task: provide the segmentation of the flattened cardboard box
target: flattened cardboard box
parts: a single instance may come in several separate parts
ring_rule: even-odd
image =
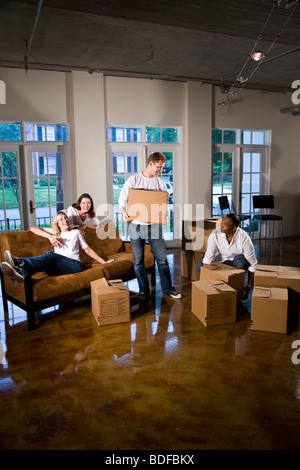
[[[129,290],[125,284],[120,280],[107,281],[105,277],[91,282],[91,302],[92,312],[95,318],[97,325],[100,326],[120,323],[129,322],[130,320],[130,309]]]
[[[257,286],[253,288],[251,314],[251,329],[255,330],[278,333],[287,333],[288,319],[288,292],[286,288],[266,287]]]
[[[221,225],[222,219],[212,218],[187,218],[182,221],[182,250],[188,250],[201,252],[205,253],[207,246],[207,241],[209,236],[212,231]]]
[[[239,293],[244,289],[245,279],[245,271],[241,269],[238,269],[228,265],[219,262],[215,262],[210,264],[206,266],[201,266],[200,276],[200,280],[222,280],[224,281]]]
[[[196,269],[197,264],[203,259],[205,253],[199,252],[181,250],[181,274],[184,278],[185,277],[194,281],[199,280],[200,276],[200,274]]]
[[[168,215],[168,192],[164,191],[159,191],[139,189],[129,189],[128,204],[128,212],[129,219],[127,220],[151,223],[157,223],[165,225],[167,223]]]
[[[291,288],[300,294],[300,268],[296,267],[281,266],[263,265],[257,265],[256,268],[254,278],[254,286],[268,287]]]
[[[232,323],[236,323],[236,315],[237,293],[234,289],[224,282],[220,280],[200,280],[192,283],[192,311],[205,327]]]

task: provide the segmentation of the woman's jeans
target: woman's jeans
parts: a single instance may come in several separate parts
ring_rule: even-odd
[[[17,266],[21,272],[24,277],[28,277],[36,272],[41,271],[45,271],[47,275],[52,276],[60,275],[65,274],[71,274],[76,273],[81,271],[81,263],[78,261],[56,253],[49,251],[44,254],[36,257],[31,257],[17,258],[18,262]]]
[[[247,271],[250,264],[247,260],[243,254],[239,254],[241,255],[237,255],[233,260],[227,260],[222,264],[226,264],[234,267],[238,269],[242,269],[246,271]],[[197,264],[196,269],[199,273],[203,263],[203,261],[202,261]]]
[[[134,268],[138,283],[140,293],[149,294],[150,290],[144,262],[144,251],[145,241],[148,240],[157,264],[160,277],[163,294],[168,295],[174,291],[174,287],[172,285],[171,276],[166,254],[165,241],[163,238],[162,229],[162,225],[158,224],[142,225],[131,223],[129,225],[129,231],[134,260]]]

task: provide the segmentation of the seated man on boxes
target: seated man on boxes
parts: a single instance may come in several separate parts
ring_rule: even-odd
[[[162,225],[157,223],[152,223],[131,221],[129,225],[129,231],[134,259],[134,267],[139,287],[139,298],[143,300],[150,296],[150,292],[149,285],[144,262],[144,249],[145,241],[148,240],[155,258],[159,272],[163,294],[169,296],[174,299],[181,299],[182,295],[176,291],[172,284],[168,261],[166,255],[165,242],[162,231]],[[140,189],[160,191],[167,191],[165,183],[159,176],[165,166],[166,158],[161,152],[154,152],[148,156],[146,169],[141,173],[130,176],[126,181],[120,193],[119,200],[119,206],[123,215],[123,220],[127,223],[128,217],[126,206],[130,189]]]
[[[240,221],[238,217],[234,214],[228,214],[223,219],[221,225],[210,234],[207,243],[207,249],[203,259],[197,266],[196,269],[200,272],[201,267],[211,263],[216,260],[216,256],[220,256],[223,263],[234,267],[238,269],[242,269],[248,272],[248,283],[243,292],[242,299],[246,300],[253,283],[255,268],[257,264],[257,260],[255,254],[254,247],[251,239],[245,231],[239,227]]]

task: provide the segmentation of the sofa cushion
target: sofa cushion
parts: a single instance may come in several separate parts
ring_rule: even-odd
[[[112,257],[111,255],[120,251],[124,251],[122,239],[120,238],[119,233],[114,223],[110,220],[95,230],[89,228],[85,229],[85,238],[88,245],[101,257],[106,260]],[[85,266],[90,265],[94,262],[84,251],[80,249],[80,257],[81,261]]]

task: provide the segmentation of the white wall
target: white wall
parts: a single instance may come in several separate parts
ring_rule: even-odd
[[[17,120],[51,122],[69,122],[71,127],[72,187],[72,197],[74,201],[81,192],[91,192],[96,206],[107,201],[105,125],[110,124],[134,125],[139,124],[159,126],[183,126],[182,165],[183,203],[205,203],[205,215],[210,216],[211,166],[211,127],[272,129],[271,192],[279,196],[278,211],[285,215],[285,236],[300,234],[299,218],[300,130],[300,117],[280,113],[280,108],[291,106],[290,97],[283,94],[257,91],[244,89],[242,93],[242,101],[229,107],[220,107],[216,104],[223,98],[218,87],[192,82],[187,83],[144,79],[134,79],[118,77],[105,77],[101,74],[89,74],[85,72],[62,73],[58,72],[25,71],[14,69],[0,69],[0,79],[6,83],[6,105],[0,105],[0,120]]]
[[[65,77],[64,73],[38,71],[29,70],[26,75],[26,70],[0,68],[0,79],[4,81],[6,85],[6,105],[0,105],[0,120],[14,121],[15,120],[21,121],[50,122],[66,122],[67,117],[66,112],[66,100]]]

